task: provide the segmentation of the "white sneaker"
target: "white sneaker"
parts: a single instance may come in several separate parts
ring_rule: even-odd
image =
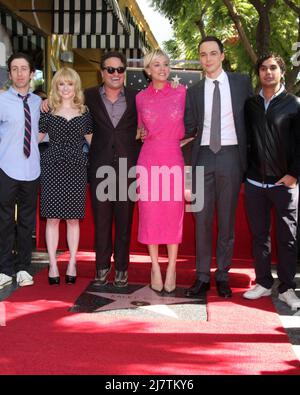
[[[263,296],[270,296],[271,294],[271,289],[264,288],[264,287],[259,284],[257,284],[250,290],[245,292],[243,295],[244,298],[254,300],[254,299],[258,299]]]
[[[17,282],[20,287],[32,285],[34,284],[33,277],[26,271],[21,271],[17,272]]]
[[[297,310],[297,308],[300,308],[300,300],[293,289],[288,289],[286,292],[282,293],[279,294],[279,300],[283,301],[284,302],[290,306],[292,310]]]
[[[2,289],[6,286],[12,284],[12,277],[7,275],[3,273],[0,273],[0,289]]]

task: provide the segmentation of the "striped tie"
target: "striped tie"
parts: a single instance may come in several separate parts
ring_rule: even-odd
[[[24,140],[23,149],[24,153],[27,158],[30,156],[31,140],[31,117],[29,105],[28,106],[27,100],[29,96],[29,94],[28,93],[25,97],[19,94],[18,96],[23,99],[24,111],[25,121]]]

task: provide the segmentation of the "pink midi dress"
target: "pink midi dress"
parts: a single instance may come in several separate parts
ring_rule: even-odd
[[[148,131],[137,162],[137,178],[139,197],[138,204],[139,212],[138,241],[145,244],[179,244],[182,240],[182,234],[184,210],[184,162],[180,146],[180,140],[184,135],[184,116],[186,88],[181,85],[174,89],[168,81],[165,86],[159,90],[154,89],[152,84],[138,94],[136,100],[138,115],[138,126]]]

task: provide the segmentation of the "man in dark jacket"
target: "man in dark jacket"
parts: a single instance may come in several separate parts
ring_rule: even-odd
[[[293,309],[300,308],[300,301],[297,297],[294,290],[296,286],[294,279],[296,271],[297,251],[296,235],[297,231],[298,187],[297,180],[300,174],[300,100],[293,95],[287,93],[282,83],[285,70],[285,64],[281,57],[273,54],[267,54],[258,60],[256,69],[262,89],[258,95],[247,100],[245,107],[245,118],[247,127],[248,145],[248,165],[247,178],[245,186],[246,205],[253,241],[253,249],[256,279],[256,285],[242,296],[248,299],[257,299],[263,296],[271,296],[271,289],[274,281],[271,272],[271,244],[270,240],[271,208],[275,208],[277,224],[277,239],[278,255],[277,270],[279,281],[279,299],[287,304]]]
[[[127,191],[129,182],[125,166],[129,169],[136,165],[139,149],[139,144],[136,140],[137,124],[137,115],[135,101],[136,92],[124,87],[126,64],[126,59],[123,54],[113,51],[104,54],[100,63],[103,85],[85,90],[86,103],[93,117],[94,123],[94,131],[90,151],[89,176],[95,225],[96,269],[96,279],[102,285],[106,285],[108,275],[111,269],[111,256],[114,255],[115,269],[115,276],[114,285],[118,287],[127,286],[130,237],[134,202],[128,198]],[[112,234],[113,222],[115,224],[114,241]]]

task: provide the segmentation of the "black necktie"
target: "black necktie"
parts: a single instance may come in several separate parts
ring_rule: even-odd
[[[28,93],[25,97],[19,94],[18,95],[21,99],[22,97],[24,109],[25,123],[24,138],[23,149],[24,153],[27,158],[30,156],[31,146],[31,117],[29,105],[28,106],[27,100],[29,96],[29,94]]]
[[[219,85],[219,81],[215,80],[214,82],[215,86],[213,94],[213,98],[212,111],[211,122],[210,141],[209,148],[215,153],[217,153],[221,148],[221,103]]]

